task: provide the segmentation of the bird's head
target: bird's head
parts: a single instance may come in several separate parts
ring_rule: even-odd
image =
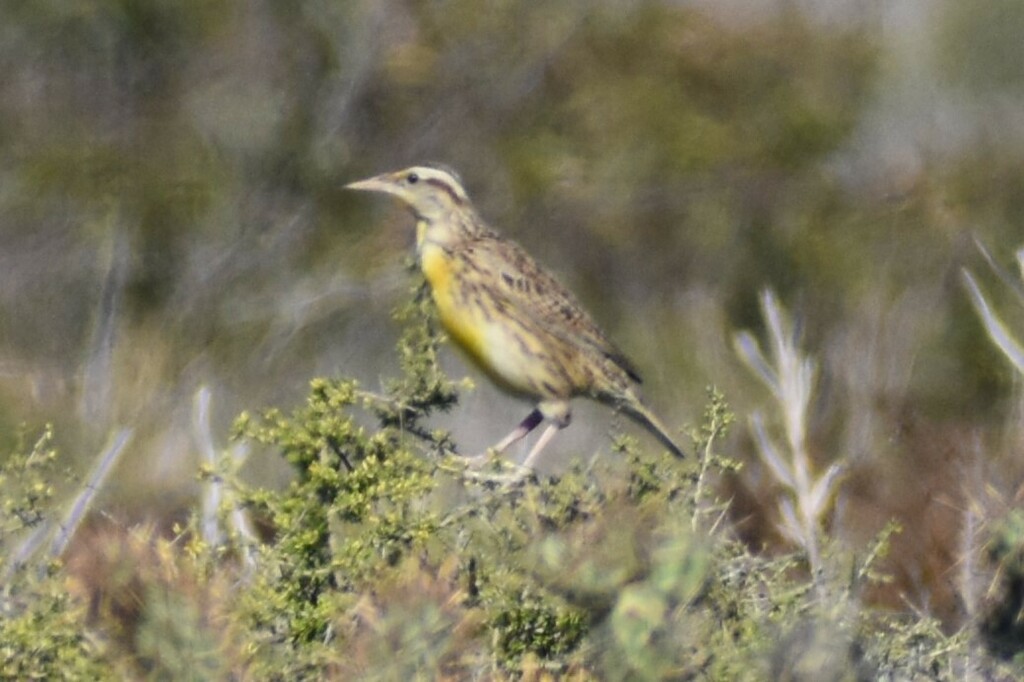
[[[346,189],[374,191],[390,194],[398,198],[411,210],[418,220],[431,224],[439,224],[449,222],[461,215],[472,213],[472,206],[457,174],[452,170],[437,166],[422,165],[380,175],[345,185]]]

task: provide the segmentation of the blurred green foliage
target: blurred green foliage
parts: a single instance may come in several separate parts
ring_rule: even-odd
[[[986,611],[981,622],[982,635],[990,649],[1000,656],[1020,662],[1024,660],[1024,563],[1024,514],[1018,509],[1013,509],[993,527],[987,548],[990,560],[998,567],[997,575],[986,596]]]
[[[1010,91],[1019,94],[1024,83],[1024,49],[1019,38],[1024,28],[1024,8],[1011,0],[983,0],[969,9],[958,3],[951,3],[945,7],[941,24],[940,44],[943,49],[941,59],[947,76],[959,86],[983,94],[998,94]]]
[[[1014,149],[983,136],[985,173],[978,173],[969,152],[924,169],[921,177],[888,177],[877,167],[845,173],[889,73],[885,43],[870,19],[823,25],[793,9],[748,26],[670,2],[339,3],[305,0],[284,7],[241,3],[99,2],[72,9],[59,2],[9,3],[0,9],[0,62],[9,76],[0,87],[3,247],[16,260],[4,276],[0,338],[12,363],[0,405],[0,421],[56,415],[60,432],[98,442],[114,426],[141,421],[156,441],[166,437],[168,408],[202,382],[220,387],[228,404],[242,408],[242,394],[270,401],[294,395],[303,378],[379,354],[388,304],[399,296],[391,275],[410,238],[365,216],[367,206],[339,189],[346,180],[425,159],[447,160],[461,170],[485,215],[556,267],[638,355],[669,369],[656,390],[706,383],[723,369],[689,297],[705,294],[716,308],[718,327],[757,324],[756,292],[770,284],[809,315],[812,338],[839,350],[846,339],[872,334],[902,295],[926,302],[901,313],[909,347],[894,349],[908,365],[919,348],[927,354],[905,380],[857,385],[885,368],[859,366],[863,358],[836,357],[831,399],[838,415],[857,408],[864,392],[883,410],[909,403],[939,417],[971,411],[983,417],[1002,388],[977,347],[961,340],[958,304],[944,299],[943,278],[962,257],[961,236],[968,228],[996,241],[1010,241],[1017,228]],[[966,50],[1013,9],[991,1],[985,12],[945,17],[951,56]],[[97,420],[74,419],[92,401],[110,404]],[[681,388],[673,398],[692,404],[700,392]],[[28,406],[14,397],[27,388],[40,396]],[[1006,40],[991,40],[994,55],[1013,48]],[[938,390],[955,380],[958,392]]]

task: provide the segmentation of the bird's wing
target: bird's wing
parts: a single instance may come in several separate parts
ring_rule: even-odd
[[[641,382],[639,372],[625,354],[609,340],[569,290],[552,275],[538,265],[528,253],[517,244],[494,233],[486,233],[466,246],[466,257],[474,262],[495,285],[497,292],[518,310],[526,314],[547,332],[571,344],[583,343],[615,363],[634,381]]]

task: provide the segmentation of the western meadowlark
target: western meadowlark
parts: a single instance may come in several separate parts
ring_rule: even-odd
[[[676,456],[685,456],[659,419],[643,404],[634,387],[641,380],[634,366],[606,336],[563,284],[539,266],[519,245],[495,232],[478,216],[456,172],[441,166],[422,165],[348,184],[349,189],[383,192],[399,198],[415,215],[417,259],[430,287],[443,325],[451,337],[495,383],[512,394],[535,401],[536,408],[493,449],[499,453],[528,434],[546,418],[550,423],[523,463],[524,470],[530,469],[554,434],[570,423],[570,400],[577,396],[588,397],[618,409],[648,429]]]

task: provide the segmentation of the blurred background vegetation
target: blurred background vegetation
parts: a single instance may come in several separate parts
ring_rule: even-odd
[[[198,451],[191,424],[192,398],[202,385],[211,389],[216,434],[242,410],[298,401],[314,376],[354,376],[372,389],[397,371],[392,349],[400,331],[390,312],[408,298],[412,221],[401,209],[341,190],[343,183],[428,159],[458,168],[483,215],[561,276],[644,371],[649,399],[672,425],[697,422],[707,383],[721,387],[742,419],[768,398],[731,349],[734,331],[762,328],[757,296],[771,286],[799,320],[804,346],[821,368],[809,444],[817,465],[845,465],[832,531],[842,539],[861,544],[895,516],[908,530],[893,540],[896,586],[881,602],[933,612],[953,624],[961,608],[951,591],[965,508],[1010,503],[1022,479],[1019,393],[1008,364],[988,341],[960,284],[961,267],[981,268],[976,239],[1007,265],[1021,242],[1024,190],[1024,5],[1013,0],[861,2],[630,1],[296,0],[289,2],[208,2],[201,0],[14,0],[0,4],[0,439],[10,452],[20,425],[53,422],[61,449],[87,466],[113,432],[132,427],[134,436],[99,504],[117,517],[161,519],[195,500]],[[772,521],[772,486],[741,427],[727,449],[748,466],[726,485],[737,525],[755,547],[780,541]],[[451,428],[463,452],[473,454],[504,434],[527,410],[481,382],[454,412],[436,422]],[[580,405],[574,425],[553,447],[567,459],[607,447],[609,412]],[[273,454],[255,453],[245,471],[257,480],[283,481],[288,472]],[[452,353],[444,360],[456,375],[477,376]]]

